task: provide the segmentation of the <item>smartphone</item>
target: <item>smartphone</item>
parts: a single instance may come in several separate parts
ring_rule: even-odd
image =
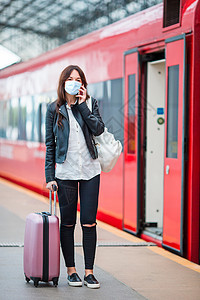
[[[83,95],[83,92],[81,91],[77,94],[82,95]]]

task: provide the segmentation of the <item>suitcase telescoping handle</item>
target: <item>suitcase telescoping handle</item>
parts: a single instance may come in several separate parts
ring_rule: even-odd
[[[57,186],[55,185],[52,186],[54,193],[54,215],[56,215],[56,196]],[[52,191],[50,189],[49,199],[49,203],[50,207],[49,211],[50,209],[50,214],[52,214]]]

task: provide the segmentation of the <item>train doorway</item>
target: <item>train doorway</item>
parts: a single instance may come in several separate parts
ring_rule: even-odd
[[[186,65],[186,42],[185,35],[181,35],[165,40],[165,60],[161,61],[155,60],[147,63],[147,94],[146,135],[147,139],[146,148],[146,166],[144,174],[145,184],[144,195],[144,205],[143,222],[144,233],[162,242],[162,246],[179,254],[183,255],[184,205],[185,183],[186,132],[186,95],[187,89],[186,78],[187,74]]]
[[[160,60],[152,61],[147,63],[147,90],[146,113],[146,158],[145,181],[145,200],[144,213],[145,211],[144,233],[162,241],[163,223],[163,208],[164,186],[164,154],[165,132],[165,59]]]

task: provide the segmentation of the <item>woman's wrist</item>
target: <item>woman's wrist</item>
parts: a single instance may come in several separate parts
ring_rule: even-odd
[[[78,104],[84,103],[82,102],[85,102],[85,99],[80,99],[79,97]]]

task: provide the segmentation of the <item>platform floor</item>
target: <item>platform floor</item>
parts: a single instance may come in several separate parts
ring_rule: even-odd
[[[31,212],[48,211],[48,203],[46,198],[4,180],[0,178],[0,188],[1,192],[0,203],[0,299],[18,300],[25,299],[102,299],[106,300],[113,299],[118,300],[122,299],[177,300],[200,300],[200,266],[192,263],[182,258],[156,246],[148,243],[129,234],[98,221],[98,243],[95,268],[95,275],[101,283],[101,288],[97,290],[91,290],[84,286],[80,288],[76,288],[68,286],[66,280],[66,270],[61,254],[61,271],[58,288],[56,288],[51,284],[40,283],[38,288],[35,288],[32,282],[28,283],[25,282],[23,272],[23,240],[26,215]],[[83,279],[84,273],[83,254],[81,244],[81,231],[79,221],[75,231],[76,257],[76,266],[79,274]]]

